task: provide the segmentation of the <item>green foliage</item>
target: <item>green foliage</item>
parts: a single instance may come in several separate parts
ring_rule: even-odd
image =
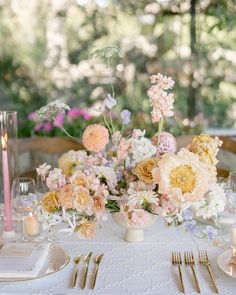
[[[157,131],[150,128],[150,108],[146,92],[150,86],[148,75],[159,72],[172,76],[177,82],[174,89],[176,96],[175,110],[181,114],[181,121],[187,118],[188,110],[189,83],[196,90],[197,102],[197,111],[204,114],[210,126],[219,127],[233,127],[235,123],[235,112],[231,111],[236,105],[236,98],[234,92],[229,90],[235,84],[236,58],[234,49],[236,45],[236,35],[235,0],[208,1],[208,4],[197,0],[196,31],[197,35],[196,56],[190,56],[190,38],[189,34],[190,18],[188,7],[189,0],[180,1],[174,0],[164,3],[146,0],[138,1],[103,1],[103,5],[98,1],[89,1],[85,4],[79,1],[64,1],[56,4],[52,2],[32,0],[30,6],[27,0],[22,0],[21,5],[4,2],[0,7],[0,108],[16,109],[19,113],[22,136],[30,136],[32,126],[26,122],[27,114],[51,100],[61,99],[73,106],[81,108],[99,104],[110,91],[110,72],[106,66],[109,59],[113,78],[114,90],[122,108],[131,109],[133,126],[149,129],[150,135]],[[176,124],[171,121],[168,128],[179,134],[192,131],[175,118]],[[82,124],[72,130],[80,130],[75,136],[80,136]],[[55,131],[53,135],[60,135],[59,131]],[[193,81],[191,81],[191,72],[193,72]]]

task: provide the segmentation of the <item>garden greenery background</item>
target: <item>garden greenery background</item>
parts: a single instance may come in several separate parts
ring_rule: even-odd
[[[108,46],[119,48],[122,54],[112,56],[110,62],[116,96],[122,108],[126,108],[132,111],[132,124],[145,129],[150,123],[149,113],[150,107],[146,92],[150,85],[148,75],[159,72],[172,76],[177,81],[174,89],[176,100],[176,117],[169,121],[169,127],[176,135],[188,132],[203,125],[220,128],[227,127],[235,127],[236,105],[236,0],[92,0],[0,0],[0,109],[15,109],[19,112],[20,132],[21,136],[30,136],[32,127],[27,121],[27,115],[47,102],[56,99],[60,99],[82,109],[94,105],[98,106],[111,90],[109,83],[109,68],[102,58],[92,54],[98,49]]]

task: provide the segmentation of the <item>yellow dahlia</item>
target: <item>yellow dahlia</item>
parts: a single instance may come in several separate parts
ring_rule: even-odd
[[[219,150],[219,148],[222,144],[222,141],[217,137],[213,138],[207,135],[201,134],[202,135],[195,136],[192,140],[189,146],[189,150],[194,153],[198,155],[201,161],[202,161],[209,164],[216,165],[218,162],[216,156]]]
[[[103,126],[99,124],[92,124],[94,125],[89,125],[85,130],[82,137],[83,144],[86,150],[93,152],[99,152],[105,149],[105,148],[109,141],[109,134],[107,129]]]
[[[205,194],[216,180],[213,174],[212,176],[213,171],[209,169],[209,165],[200,161],[198,156],[183,147],[178,154],[165,154],[158,164],[158,167],[153,169],[153,176],[154,182],[159,185],[159,193],[169,195],[179,199],[179,201],[194,201],[203,198]]]
[[[82,187],[76,187],[78,188],[74,189],[73,196],[73,206],[77,211],[82,212],[86,211],[89,215],[92,212],[93,200],[91,196],[89,195],[89,191],[85,188],[81,186]]]
[[[42,200],[42,208],[46,211],[50,213],[52,213],[58,209],[59,207],[58,199],[58,195],[57,192],[53,192],[47,192],[44,196]]]
[[[76,227],[76,231],[80,234],[81,238],[90,239],[95,238],[95,234],[96,224],[94,221],[88,221],[87,219],[83,218],[79,226]]]

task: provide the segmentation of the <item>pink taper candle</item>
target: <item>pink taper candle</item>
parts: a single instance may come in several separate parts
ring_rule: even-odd
[[[7,134],[6,134],[1,138],[2,144],[2,156],[3,176],[3,182],[4,202],[4,231],[9,232],[13,230],[12,223],[12,210],[11,201],[10,182],[9,167],[8,162],[7,143]]]

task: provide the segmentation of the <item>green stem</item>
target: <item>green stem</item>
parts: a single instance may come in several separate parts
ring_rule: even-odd
[[[157,146],[159,146],[160,142],[160,136],[163,129],[164,123],[164,118],[162,118],[158,124],[158,135],[157,142]]]
[[[122,124],[121,136],[123,136],[123,134],[125,126],[126,125]]]
[[[110,134],[112,134],[112,131],[108,122],[106,119],[105,115],[103,114],[104,121],[108,129]]]
[[[109,69],[109,76],[110,82],[112,93],[112,94],[113,99],[115,95],[114,88],[112,78],[112,73],[111,68],[110,59],[108,56],[107,60],[107,64]]]
[[[81,141],[80,141],[67,132],[65,128],[61,125],[59,125],[59,128],[70,138],[79,143],[81,143]],[[54,117],[52,118],[53,122],[55,122],[55,118]]]
[[[115,131],[114,124],[113,126],[113,121],[112,117],[111,112],[109,112],[109,116],[112,129],[113,134]]]

